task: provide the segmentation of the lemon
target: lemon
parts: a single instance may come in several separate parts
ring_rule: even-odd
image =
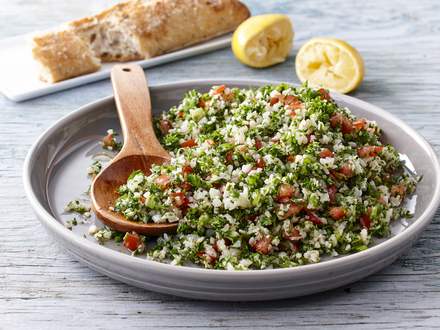
[[[313,38],[301,47],[296,57],[296,61],[295,65],[298,78],[303,82],[308,81],[309,85],[316,87],[322,87],[342,93],[347,93],[358,87],[362,81],[364,76],[364,66],[362,58],[357,50],[344,41],[333,38]]]
[[[268,14],[251,17],[242,23],[235,31],[232,38],[232,50],[237,59],[248,66],[259,68],[267,67],[285,61],[292,47],[294,34],[292,24],[288,16],[280,14]]]

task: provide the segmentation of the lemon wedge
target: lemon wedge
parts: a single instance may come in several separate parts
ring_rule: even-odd
[[[344,41],[333,38],[313,38],[301,47],[296,57],[296,61],[295,65],[298,78],[303,82],[308,81],[309,85],[316,87],[321,87],[342,93],[347,93],[358,87],[362,81],[364,76],[364,66],[362,58],[357,50]]]
[[[232,38],[232,49],[234,54],[239,61],[249,66],[259,68],[267,67],[285,61],[292,47],[294,34],[292,24],[288,16],[280,14],[269,14],[251,17],[242,23],[235,31]]]

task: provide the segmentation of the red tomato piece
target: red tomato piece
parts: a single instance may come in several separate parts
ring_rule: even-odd
[[[324,148],[320,153],[320,155],[319,153],[320,158],[324,158],[333,157],[334,155],[334,153],[330,150],[326,148]]]
[[[329,186],[327,190],[328,190],[329,197],[330,201],[330,204],[334,204],[336,201],[336,196],[337,190],[336,186],[332,185],[330,186]]]
[[[340,127],[342,132],[342,133],[347,134],[351,133],[353,130],[353,124],[351,120],[345,116],[339,113],[337,113],[330,118],[330,123],[332,128]]]
[[[285,214],[284,213],[283,219],[286,219],[290,217],[298,215],[304,208],[302,205],[294,204],[296,203],[291,203],[289,206],[289,208]]]
[[[167,175],[164,174],[159,176],[155,179],[155,183],[162,189],[166,189],[169,185],[170,181],[170,177]]]
[[[193,172],[193,168],[191,166],[187,165],[185,165],[184,167],[183,165],[182,171],[183,175],[185,175],[189,174]]]
[[[202,99],[200,98],[197,105],[199,108],[203,108],[203,110],[206,106],[206,102]]]
[[[321,88],[317,91],[320,95],[320,98],[323,100],[331,101],[331,99],[330,95],[327,90],[326,90],[322,88]]]
[[[313,212],[309,211],[307,211],[308,220],[315,224],[319,225],[323,224],[322,220]]]
[[[287,198],[287,199],[291,198],[294,194],[295,193],[295,189],[292,185],[288,184],[281,184],[279,188],[278,194],[277,197],[278,199],[283,198]]]
[[[113,147],[115,145],[114,136],[113,134],[109,133],[102,139],[102,142],[105,147]]]
[[[370,229],[371,225],[371,219],[369,215],[367,214],[365,214],[361,216],[359,220],[361,226],[367,229]]]
[[[172,125],[170,121],[166,120],[160,120],[159,124],[159,128],[163,135],[164,133],[164,135],[168,134],[169,130],[172,129]]]
[[[259,139],[255,139],[255,148],[258,150],[262,148],[263,146],[262,141]]]
[[[335,220],[340,220],[345,217],[346,213],[346,211],[344,208],[340,207],[332,207],[329,212],[330,216],[331,217]]]
[[[358,156],[362,158],[375,157],[383,150],[383,146],[365,146],[358,148],[357,151]]]
[[[188,140],[187,140],[181,143],[180,146],[183,148],[187,148],[187,147],[191,148],[192,147],[197,146],[197,144],[195,140],[194,139],[190,139]]]
[[[226,87],[225,85],[222,85],[218,87],[213,91],[213,94],[219,94],[223,93]]]
[[[347,178],[351,178],[353,175],[353,171],[348,165],[344,165],[339,169],[339,173],[343,175],[343,176]]]
[[[353,123],[353,125],[354,129],[358,130],[362,130],[366,127],[367,123],[366,119],[362,118],[361,119],[355,120]]]
[[[256,162],[256,167],[259,168],[264,168],[266,164],[264,160],[261,158],[259,158]]]
[[[266,255],[270,253],[272,249],[272,247],[271,243],[272,239],[270,235],[267,235],[260,239],[256,241],[256,242],[253,247],[256,252]]]
[[[285,238],[290,241],[297,241],[302,239],[302,237],[298,229],[294,228],[286,235],[285,234]]]
[[[270,101],[270,105],[272,106],[280,101],[278,97],[271,97]]]
[[[135,232],[129,233],[127,232],[124,237],[123,242],[124,247],[125,247],[131,251],[134,251],[139,247],[140,243],[140,239],[139,235]]]
[[[183,182],[181,185],[181,189],[185,191],[190,191],[192,189],[192,185],[188,182]]]
[[[173,203],[176,207],[180,208],[188,206],[189,202],[188,198],[186,196],[183,192],[173,192],[175,193],[171,193],[170,195],[173,201]]]
[[[233,162],[233,153],[232,151],[228,151],[225,156],[225,159],[228,164],[234,163]]]
[[[397,184],[399,185],[393,185],[391,188],[391,194],[394,195],[398,195],[402,196],[405,195],[406,191],[406,187],[402,184]]]

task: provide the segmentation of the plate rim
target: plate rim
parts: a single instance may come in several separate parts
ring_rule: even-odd
[[[419,145],[423,146],[432,162],[436,183],[431,202],[418,218],[405,230],[377,245],[371,247],[366,250],[313,264],[300,265],[295,267],[255,270],[230,271],[217,269],[210,269],[173,265],[143,258],[134,257],[92,242],[74,234],[59,222],[55,217],[45,210],[32,188],[31,184],[33,160],[36,156],[41,145],[54,133],[70,121],[104,104],[112,101],[113,95],[104,97],[86,104],[63,116],[44,130],[30,148],[26,156],[23,167],[23,181],[25,193],[40,222],[64,240],[104,261],[113,261],[120,265],[128,265],[141,269],[148,267],[150,271],[167,272],[174,270],[178,270],[179,275],[187,275],[192,277],[196,275],[215,277],[223,280],[234,279],[241,277],[281,276],[299,274],[306,272],[320,272],[340,267],[348,266],[354,262],[373,257],[378,254],[397,245],[402,241],[411,241],[411,237],[421,232],[430,222],[440,204],[440,165],[438,156],[428,141],[412,128],[399,118],[377,106],[354,97],[331,92],[332,96],[337,100],[347,100],[357,104],[363,108],[374,109],[380,116],[392,121],[410,135]],[[151,85],[150,89],[171,89],[185,87],[198,84],[211,85],[219,84],[259,86],[267,84],[278,84],[283,82],[274,80],[252,79],[214,78],[216,79],[192,79]]]

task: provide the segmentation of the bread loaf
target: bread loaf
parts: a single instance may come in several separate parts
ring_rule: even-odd
[[[39,37],[34,38],[33,56],[42,66],[42,77],[45,81],[55,82],[98,70],[100,61],[107,62],[116,62],[146,59],[210,39],[232,31],[250,15],[246,6],[236,0],[130,0],[116,5],[96,15],[68,23],[63,31],[50,33]],[[63,69],[65,65],[69,66]]]

